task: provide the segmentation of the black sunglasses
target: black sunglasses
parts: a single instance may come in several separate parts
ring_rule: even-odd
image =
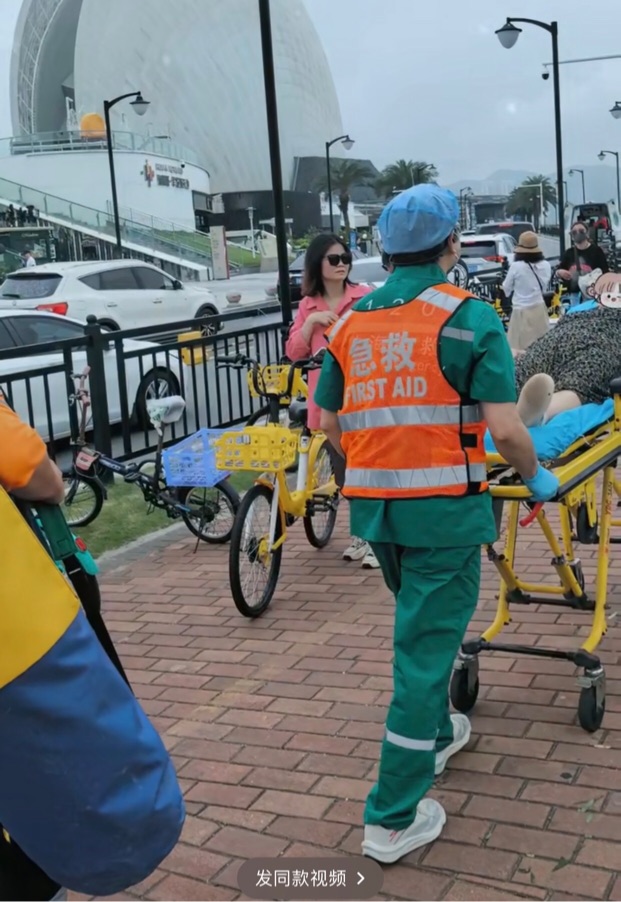
[[[340,254],[328,254],[325,258],[331,266],[336,267],[341,263],[345,265],[351,265],[353,259],[351,253],[344,253]]]

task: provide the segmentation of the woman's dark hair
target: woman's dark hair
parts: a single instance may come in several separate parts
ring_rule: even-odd
[[[540,262],[545,259],[543,252],[533,253],[525,253],[516,251],[514,257],[514,262],[529,262],[533,263]]]
[[[302,285],[302,295],[311,297],[324,294],[325,287],[322,275],[323,260],[330,248],[336,244],[341,246],[344,253],[352,253],[340,237],[332,233],[318,235],[312,240],[307,249],[305,257],[305,262]],[[347,276],[344,281],[345,284],[353,284]]]

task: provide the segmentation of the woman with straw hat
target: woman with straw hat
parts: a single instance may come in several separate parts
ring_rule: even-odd
[[[512,295],[512,312],[508,330],[508,341],[513,351],[523,351],[549,330],[549,319],[543,294],[550,282],[552,273],[550,264],[545,259],[538,242],[538,236],[532,230],[521,233],[514,260],[509,269],[502,288],[506,296]]]

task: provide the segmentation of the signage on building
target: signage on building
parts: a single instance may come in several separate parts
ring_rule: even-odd
[[[158,186],[190,190],[190,183],[189,179],[183,177],[184,169],[181,165],[177,165],[161,163],[156,163],[154,169],[149,161],[145,161],[142,173],[150,188],[155,180]]]
[[[230,275],[226,239],[225,226],[211,226],[209,232],[211,240],[211,244],[213,275],[213,279],[228,279]]]

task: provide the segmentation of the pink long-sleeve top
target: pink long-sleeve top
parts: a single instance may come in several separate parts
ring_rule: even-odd
[[[330,308],[322,296],[305,296],[301,301],[286,346],[285,353],[292,360],[298,360],[314,355],[322,348],[327,346],[325,335],[327,328],[318,324],[314,328],[308,345],[301,330],[311,313],[329,311]],[[314,393],[319,379],[320,369],[309,371],[308,378],[309,393],[308,408],[308,424],[311,429],[319,429],[320,423],[320,410],[314,402]],[[345,293],[335,313],[340,316],[347,312],[357,301],[373,290],[367,285],[347,285]]]

